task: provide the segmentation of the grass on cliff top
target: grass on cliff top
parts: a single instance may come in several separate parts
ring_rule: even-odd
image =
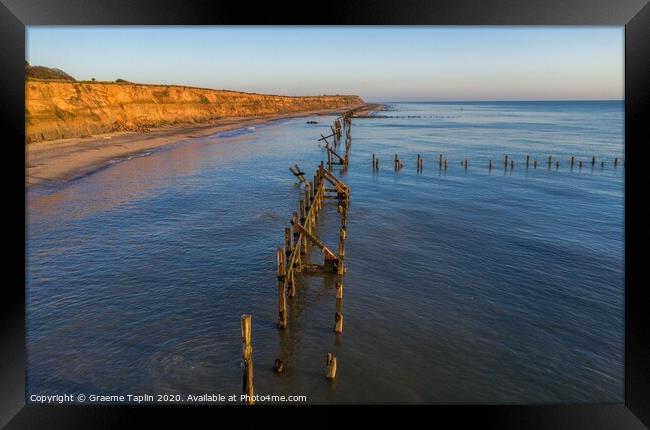
[[[49,80],[56,80],[75,81],[75,79],[71,76],[65,72],[59,69],[54,68],[50,68],[42,66],[30,66],[26,61],[25,66],[25,74],[26,78],[31,78]]]
[[[193,87],[182,85],[147,84],[131,82],[120,78],[114,81],[80,80],[76,80],[74,77],[59,69],[42,66],[32,66],[25,62],[25,76],[27,80],[60,81],[74,82],[81,84],[118,84],[174,88],[184,88],[196,90],[203,90],[236,94],[259,95],[273,97],[304,98],[333,97],[342,97],[350,99],[358,97],[354,95],[342,95],[338,94],[332,95],[302,96],[293,96],[257,93],[233,90],[208,88]],[[200,103],[209,103],[208,99],[203,95]]]

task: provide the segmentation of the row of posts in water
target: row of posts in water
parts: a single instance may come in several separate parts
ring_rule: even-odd
[[[560,168],[560,159],[549,156],[545,163],[549,169],[554,166],[558,169]],[[527,169],[531,167],[535,169],[539,166],[537,159],[533,159],[527,154],[524,164]],[[393,162],[394,171],[400,171],[405,165],[396,153]],[[507,155],[505,155],[503,165],[505,169],[514,169],[515,165],[515,161]],[[572,156],[569,162],[571,168],[578,166],[580,169],[584,167],[585,163],[583,160],[577,160],[575,156]],[[447,170],[449,165],[448,162],[449,160],[440,154],[438,160],[439,169]],[[593,169],[597,164],[603,169],[606,165],[606,160],[601,158],[598,163],[595,156],[590,159],[590,164]],[[424,167],[424,161],[421,155],[417,153],[416,164],[416,172],[422,172]],[[379,159],[373,152],[371,163],[373,171],[379,171]],[[618,158],[614,158],[612,165],[616,168],[620,165],[624,165],[624,161],[620,161]],[[469,159],[464,159],[459,163],[467,170],[469,166]],[[493,160],[488,160],[488,171],[496,167],[496,163],[493,163]]]
[[[320,141],[324,141],[325,145],[324,147],[327,153],[327,163],[328,167],[337,164],[347,167],[349,163],[349,152],[352,140],[351,137],[351,116],[346,114],[340,118],[342,119],[337,118],[331,128],[332,133],[327,136],[321,135]],[[344,155],[340,155],[337,150],[341,144],[341,120],[343,121],[346,130],[345,151]],[[333,145],[326,139],[333,138]]]
[[[337,309],[343,297],[343,285],[342,278],[346,271],[344,262],[347,218],[350,194],[348,186],[331,173],[333,164],[348,165],[351,142],[351,122],[352,112],[347,112],[336,119],[330,136],[320,136],[325,141],[328,158],[327,167],[321,162],[312,181],[307,181],[299,165],[288,168],[304,187],[304,196],[299,202],[298,211],[294,211],[288,227],[284,231],[285,246],[278,248],[276,253],[278,290],[278,328],[285,329],[288,323],[287,304],[287,294],[290,299],[296,295],[295,274],[303,272],[332,272],[337,275],[336,290]],[[316,225],[320,211],[323,207],[326,199],[337,199],[337,211],[341,217],[341,225],[339,235],[338,255],[316,236]],[[244,369],[242,389],[246,404],[254,404],[253,364],[251,343],[252,331],[252,317],[248,315],[241,315],[242,356]],[[334,380],[337,370],[337,360],[333,353],[327,352],[325,361],[326,367],[325,378]],[[307,259],[308,244],[319,247],[325,260],[323,265],[308,263]],[[337,310],[334,315],[334,331],[337,335],[343,332],[343,314]],[[339,156],[335,150],[340,144],[342,122],[346,129],[345,156]],[[279,373],[285,372],[285,363],[279,358],[274,361],[274,372]],[[327,141],[327,137],[333,137],[333,146]],[[330,184],[334,188],[327,188],[325,183]]]

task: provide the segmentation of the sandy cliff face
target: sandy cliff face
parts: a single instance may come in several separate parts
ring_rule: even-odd
[[[130,130],[136,131],[166,125],[186,123],[203,123],[222,118],[233,117],[244,117],[322,109],[331,109],[364,102],[359,96],[339,96],[293,97],[256,94],[175,86],[133,84],[129,83],[92,83],[34,80],[26,80],[26,142],[85,136],[113,131]]]

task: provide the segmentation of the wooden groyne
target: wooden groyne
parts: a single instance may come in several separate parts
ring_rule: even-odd
[[[346,273],[345,260],[345,245],[347,234],[346,230],[350,197],[350,188],[332,173],[333,165],[341,165],[345,171],[349,164],[349,157],[352,140],[351,135],[351,124],[352,112],[350,111],[337,118],[331,128],[331,134],[327,136],[321,135],[318,141],[326,142],[324,147],[327,157],[327,163],[321,160],[311,181],[307,181],[304,173],[297,164],[289,169],[304,188],[302,197],[298,203],[298,209],[294,211],[288,225],[284,229],[284,245],[276,250],[278,306],[278,327],[282,330],[288,326],[288,299],[295,297],[297,289],[296,278],[302,273],[335,273],[338,278],[336,284],[336,299],[338,305],[343,296],[343,277]],[[337,252],[317,236],[316,228],[320,212],[326,204],[326,200],[334,201],[340,218],[339,239]],[[327,352],[325,377],[334,380],[337,370],[337,360],[333,353]],[[310,247],[317,247],[321,252],[323,257],[322,264],[308,261]],[[337,305],[333,332],[340,334],[343,329],[343,315]],[[274,369],[279,373],[284,369],[284,362],[276,358]],[[343,156],[337,152],[344,145]],[[345,143],[340,141],[345,132]]]
[[[351,120],[352,112],[350,111],[335,120],[334,124],[331,128],[332,133],[327,136],[322,135],[318,140],[324,142],[327,155],[327,162],[328,168],[334,165],[342,165],[347,168],[349,161],[349,152],[351,144]],[[338,152],[341,145],[342,123],[343,122],[346,135],[345,138],[345,152],[341,156]],[[327,139],[332,138],[332,143]]]
[[[288,226],[284,230],[284,245],[276,250],[278,291],[278,326],[281,330],[287,327],[287,297],[294,297],[296,293],[296,274],[304,272],[326,272],[335,273],[340,277],[345,274],[345,243],[347,235],[346,229],[350,195],[349,187],[332,173],[332,167],[337,164],[348,167],[351,142],[351,113],[348,112],[335,120],[334,124],[331,128],[332,134],[328,136],[321,135],[320,141],[324,141],[328,159],[326,168],[324,160],[320,162],[311,181],[304,179],[304,172],[296,165],[289,169],[304,187],[303,195],[298,204],[298,210],[294,211]],[[339,240],[337,252],[317,237],[316,226],[320,212],[324,206],[326,200],[335,200],[340,219]],[[313,246],[317,247],[323,254],[323,264],[308,262],[308,249]],[[341,146],[342,130],[345,130],[345,156],[341,156],[334,150]],[[333,138],[331,143],[326,139]]]
[[[305,189],[298,205],[298,210],[294,211],[288,226],[284,230],[284,246],[278,248],[276,253],[279,306],[278,316],[279,328],[284,329],[287,325],[287,313],[286,296],[294,297],[296,293],[296,284],[295,279],[296,273],[307,272],[329,272],[345,275],[345,247],[347,216],[349,201],[349,187],[330,172],[321,161],[312,180],[305,183]],[[317,237],[316,232],[317,221],[326,199],[332,199],[337,201],[337,207],[341,220],[339,235],[338,253]],[[314,246],[320,249],[323,255],[323,264],[312,263],[308,261],[308,251],[310,246]],[[326,187],[327,183],[333,187]]]
[[[560,158],[551,155],[545,158],[545,163],[540,165],[546,165],[546,170],[560,170],[561,166],[568,165],[570,170],[574,169],[576,165],[581,171],[587,162],[592,171],[598,168],[602,170],[610,166],[616,169],[620,166],[624,166],[624,161],[618,158],[611,159],[592,157],[581,160],[574,156],[564,161]],[[538,168],[538,160],[528,155],[521,161],[526,170]],[[506,154],[503,159],[503,169],[507,171],[513,171],[515,168],[515,160]],[[398,154],[394,154],[393,170],[398,173],[406,166]],[[449,158],[443,157],[443,153],[438,155],[438,170],[447,172]],[[424,157],[418,153],[415,159],[415,167],[417,173],[422,173],[424,169]],[[372,152],[371,165],[373,172],[379,172],[379,157]],[[489,173],[496,167],[498,163],[489,158],[486,166]],[[469,159],[460,159],[460,165],[465,171],[469,170],[470,163]],[[481,166],[481,163],[476,164]]]
[[[345,242],[347,238],[347,224],[350,199],[350,188],[332,172],[333,166],[341,164],[344,172],[349,164],[349,155],[352,142],[351,133],[351,119],[354,111],[349,111],[334,120],[329,136],[321,135],[318,141],[324,141],[327,158],[327,164],[323,159],[317,167],[312,178],[308,180],[305,172],[296,164],[288,168],[302,186],[302,194],[288,224],[284,229],[284,245],[276,249],[276,269],[278,300],[278,329],[286,329],[288,324],[288,301],[297,294],[297,277],[304,273],[332,273],[337,276],[336,293],[337,311],[334,318],[334,331],[338,336],[343,330],[343,315],[340,311],[340,303],[343,297],[343,277],[346,273],[345,260]],[[253,367],[251,340],[252,334],[252,318],[248,315],[242,315],[242,340],[243,348],[242,357],[244,366],[243,385],[243,396],[245,404],[254,404]],[[325,207],[327,201],[334,201],[340,220],[338,248],[330,247],[317,235],[316,228],[321,210]],[[326,368],[325,375],[327,379],[334,379],[337,371],[337,358],[329,351],[326,356]],[[312,247],[319,248],[323,257],[322,264],[309,261],[309,252]],[[279,358],[274,361],[273,370],[279,374],[285,372],[285,362]]]

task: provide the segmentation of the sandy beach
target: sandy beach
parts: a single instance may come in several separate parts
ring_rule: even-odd
[[[382,105],[376,104],[350,105],[344,108],[309,111],[275,115],[240,118],[229,118],[205,124],[159,128],[146,132],[116,132],[86,137],[37,142],[26,145],[26,187],[48,182],[70,180],[87,174],[103,166],[109,161],[152,150],[167,145],[190,139],[208,136],[213,134],[262,124],[278,120],[319,115],[330,115],[353,109],[356,115],[367,116],[372,110],[382,110]]]

